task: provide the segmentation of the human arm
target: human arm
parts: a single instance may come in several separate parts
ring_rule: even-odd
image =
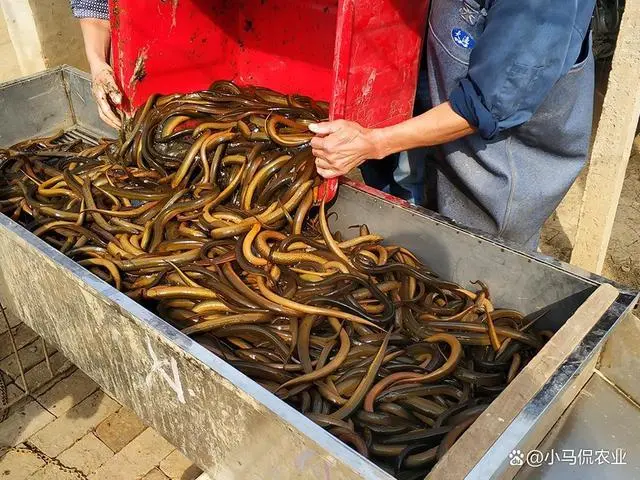
[[[319,174],[326,178],[330,178],[344,175],[367,160],[383,158],[394,153],[423,146],[432,146],[453,141],[472,133],[476,130],[467,120],[456,113],[448,102],[446,102],[416,117],[389,127],[374,129],[369,129],[362,127],[356,123],[342,120],[311,125],[310,130],[317,134],[311,142]]]
[[[98,112],[103,121],[115,128],[120,128],[121,122],[113,107],[121,104],[122,96],[115,79],[113,70],[109,64],[110,39],[111,35],[110,26],[108,18],[108,5],[106,0],[72,0],[71,4],[74,15],[79,18],[85,46],[85,50],[90,69],[92,80],[92,91],[98,105]]]
[[[494,0],[490,4],[485,27],[470,56],[468,72],[448,96],[454,110],[478,128],[478,133],[487,140],[495,138],[499,133],[526,123],[536,112],[558,80],[573,67],[588,39],[590,21],[596,0],[567,0],[560,2],[556,0]]]
[[[338,124],[330,122],[311,129],[325,138],[316,138],[312,143],[318,158],[317,162],[320,174],[334,176],[344,174],[367,159],[383,158],[386,154],[421,146],[429,146],[456,140],[475,131],[486,139],[495,138],[500,132],[517,126],[529,120],[555,84],[575,63],[588,30],[589,20],[593,7],[593,0],[572,0],[565,2],[550,0],[497,0],[491,3],[486,26],[471,55],[468,75],[460,81],[449,96],[449,100],[420,116],[387,129],[367,130],[349,121]]]

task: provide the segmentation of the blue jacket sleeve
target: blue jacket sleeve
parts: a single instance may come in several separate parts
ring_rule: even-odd
[[[489,8],[485,28],[471,54],[468,74],[448,97],[453,109],[475,126],[484,138],[491,139],[501,131],[524,123],[530,119],[559,78],[568,72],[578,58],[584,38],[587,34],[595,0],[496,0]]]
[[[86,18],[109,19],[108,0],[71,0],[71,7],[73,13],[76,18]]]

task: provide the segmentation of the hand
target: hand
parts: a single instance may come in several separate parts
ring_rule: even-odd
[[[373,129],[367,129],[354,122],[342,120],[309,125],[309,129],[317,135],[311,141],[312,152],[316,159],[316,167],[319,174],[325,178],[331,178],[341,176],[346,174],[367,160],[382,158],[377,131]]]
[[[98,106],[98,111],[101,119],[112,127],[119,129],[122,122],[114,110],[113,106],[119,106],[122,101],[122,95],[116,83],[113,70],[107,63],[102,63],[91,69],[92,73],[92,91]]]

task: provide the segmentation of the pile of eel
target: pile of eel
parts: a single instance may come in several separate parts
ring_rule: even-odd
[[[25,141],[0,151],[0,211],[132,298],[157,311],[160,316],[386,470],[403,479],[422,478],[546,342],[551,332],[536,332],[518,311],[494,307],[488,288],[478,280],[470,290],[439,278],[411,252],[400,245],[387,244],[363,224],[348,238],[330,230],[324,202],[318,201],[319,179],[310,147],[309,124],[327,118],[327,104],[308,98],[220,81],[203,91],[188,94],[154,95],[128,120],[118,139],[91,143],[58,135]]]

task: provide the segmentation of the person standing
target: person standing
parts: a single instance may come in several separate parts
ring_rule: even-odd
[[[381,189],[393,183],[394,158],[389,155],[419,147],[430,147],[426,168],[427,196],[435,197],[429,206],[462,225],[482,230],[532,249],[537,247],[543,223],[553,212],[584,166],[590,142],[594,91],[594,62],[591,50],[590,23],[596,0],[483,0],[432,0],[423,59],[424,70],[417,98],[425,104],[424,112],[409,120],[386,128],[366,129],[356,123],[342,120],[310,125],[316,136],[311,142],[318,172],[325,178],[340,176],[361,165],[364,180]]]

